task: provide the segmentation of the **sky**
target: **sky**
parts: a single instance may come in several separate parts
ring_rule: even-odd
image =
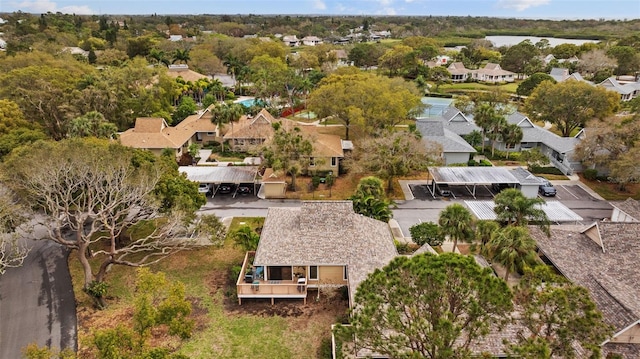
[[[127,0],[0,0],[0,12],[8,12],[21,11],[31,13],[56,12],[84,14],[193,14],[284,14],[331,15],[368,15],[465,16],[482,16],[537,19],[640,19],[640,0]]]

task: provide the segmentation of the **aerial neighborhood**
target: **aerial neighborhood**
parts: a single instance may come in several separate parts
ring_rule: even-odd
[[[0,190],[0,358],[434,358],[640,358],[640,93],[640,19],[608,20],[595,13],[593,20],[544,20],[554,16],[433,16],[428,13],[368,16],[356,10],[321,1],[315,4],[316,15],[288,15],[298,4],[277,15],[268,15],[289,1],[240,10],[188,10],[188,0],[183,11],[210,15],[181,15],[149,8],[113,15],[81,5],[36,10],[30,2],[1,9],[0,16]],[[327,7],[358,15],[324,14]]]

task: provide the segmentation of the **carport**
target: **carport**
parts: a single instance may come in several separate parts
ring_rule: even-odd
[[[506,184],[512,187],[516,187],[520,182],[511,172],[509,169],[500,167],[432,167],[428,169],[432,179],[432,185],[427,187],[431,195],[435,198],[438,185],[455,186],[464,186],[474,199],[476,198],[476,186],[481,185]]]
[[[537,206],[544,211],[551,223],[559,224],[562,223],[573,223],[577,224],[583,220],[583,218],[560,202],[558,201],[548,201],[543,204]],[[479,220],[494,220],[497,218],[494,209],[495,205],[495,201],[464,201],[465,204]]]
[[[200,183],[217,184],[228,183],[238,185],[244,183],[253,185],[254,189],[253,193],[255,194],[256,177],[258,170],[258,166],[179,166],[179,171],[186,174],[187,178],[192,181]]]

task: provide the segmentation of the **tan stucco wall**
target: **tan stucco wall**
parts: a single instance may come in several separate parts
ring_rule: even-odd
[[[621,334],[611,340],[611,342],[616,343],[636,343],[636,344],[640,343],[640,325],[636,323],[636,325],[628,329]]]
[[[348,283],[343,278],[343,266],[320,266],[319,269],[319,284],[342,284],[346,285]]]
[[[264,194],[265,198],[283,198],[285,197],[286,183],[276,182],[271,183],[267,182],[263,182],[262,184],[264,187]]]

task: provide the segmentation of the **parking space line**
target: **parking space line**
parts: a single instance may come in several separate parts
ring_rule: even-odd
[[[580,199],[580,197],[579,197],[567,189],[567,187],[563,185],[561,185],[561,187],[574,197],[576,199]]]

